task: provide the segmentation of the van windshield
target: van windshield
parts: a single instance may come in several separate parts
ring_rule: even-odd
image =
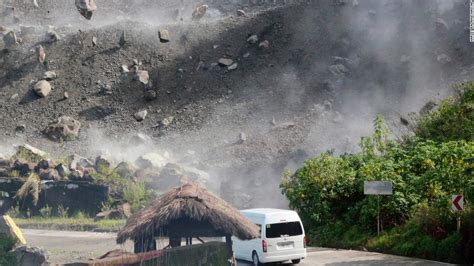
[[[300,222],[296,221],[292,222],[287,222],[271,224],[267,224],[266,227],[266,237],[269,238],[276,238],[292,236],[302,235],[302,228]]]

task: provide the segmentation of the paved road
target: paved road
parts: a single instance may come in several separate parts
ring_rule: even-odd
[[[49,252],[51,262],[58,263],[72,262],[86,260],[100,256],[110,250],[121,248],[132,252],[132,244],[128,242],[124,245],[117,245],[115,242],[115,234],[105,233],[58,231],[23,229],[23,233],[29,245],[45,247]],[[298,265],[312,265],[310,266],[323,265],[338,266],[361,265],[450,265],[442,263],[417,259],[389,255],[377,253],[346,250],[339,250],[323,248],[308,248],[308,257]],[[158,243],[158,247],[163,247],[166,245],[164,240]],[[239,261],[239,265],[251,265],[250,263],[243,261]]]

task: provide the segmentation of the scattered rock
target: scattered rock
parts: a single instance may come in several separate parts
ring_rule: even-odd
[[[446,21],[441,18],[437,18],[435,24],[437,32],[438,31],[444,33],[449,31],[449,27]]]
[[[259,48],[268,49],[270,45],[270,44],[268,40],[265,40],[261,42],[260,41]]]
[[[23,125],[18,125],[15,129],[15,133],[18,134],[24,134],[26,131],[26,125],[22,124]]]
[[[152,101],[156,99],[157,97],[157,92],[154,90],[150,89],[145,92],[145,99],[149,101]]]
[[[92,37],[92,44],[94,47],[97,46],[97,37],[93,36],[95,37]]]
[[[233,60],[228,58],[221,58],[218,60],[218,64],[222,66],[227,66],[227,67],[232,65],[233,64]]]
[[[15,153],[14,157],[18,159],[23,159],[32,162],[37,163],[47,157],[47,153],[30,145],[26,144],[23,144],[17,148],[17,152]]]
[[[57,141],[67,141],[76,139],[79,135],[79,133],[81,126],[80,122],[70,117],[66,116],[62,116],[47,127],[46,134],[50,139]]]
[[[374,19],[375,19],[377,14],[376,11],[372,10],[369,10],[368,13],[369,18]]]
[[[134,114],[135,119],[140,122],[141,121],[143,121],[146,117],[148,113],[148,111],[146,110],[142,110],[144,111],[140,111]]]
[[[114,170],[117,174],[123,178],[133,180],[134,178],[134,174],[136,170],[131,163],[125,162],[121,162],[116,166]]]
[[[258,36],[256,35],[250,35],[252,36],[248,37],[247,42],[251,44],[254,44],[258,42]]]
[[[159,33],[159,38],[161,43],[166,43],[170,41],[170,38],[169,31],[165,29],[160,29],[158,35]]]
[[[142,70],[138,70],[135,75],[134,79],[141,82],[142,83],[146,85],[149,81],[149,76],[148,71]]]
[[[239,141],[238,139],[237,144],[243,144],[247,139],[247,135],[245,133],[241,132],[239,134]]]
[[[174,120],[174,117],[172,116],[165,118],[164,119],[160,121],[160,126],[161,128],[165,128],[169,126]]]
[[[192,19],[196,20],[200,19],[204,16],[208,9],[208,5],[200,5],[202,6],[197,7],[192,14]]]
[[[58,33],[57,33],[53,30],[51,29],[47,31],[46,37],[48,42],[56,42],[60,40],[61,39]]]
[[[105,153],[100,155],[96,158],[95,164],[95,168],[97,171],[98,172],[102,172],[107,169],[109,169],[112,167],[113,161],[111,154]]]
[[[123,65],[121,66],[122,68],[122,73],[128,73],[130,71],[127,65]]]
[[[51,81],[57,78],[57,75],[55,71],[48,71],[44,73],[43,78],[44,80]]]
[[[135,162],[135,165],[141,169],[154,168],[161,168],[165,166],[167,162],[167,161],[164,157],[159,154],[155,153],[149,153],[139,157]]]
[[[40,169],[47,169],[54,166],[53,165],[53,164],[51,160],[44,159],[39,162],[38,161],[37,168]]]
[[[228,69],[230,71],[237,69],[238,65],[238,63],[233,63],[232,65],[228,66],[227,70]]]
[[[72,170],[71,171],[71,172],[69,176],[69,179],[74,181],[78,181],[82,180],[84,175],[82,171],[78,169],[74,169]]]
[[[58,181],[62,179],[57,170],[49,168],[50,169],[40,169],[38,175],[39,176],[41,180],[51,180]]]
[[[408,120],[409,119],[404,118],[406,117],[400,116],[400,123],[401,121],[402,125],[407,126],[410,124]]]
[[[63,93],[63,99],[65,100],[69,98],[69,95],[67,91]]]
[[[3,40],[5,44],[5,47],[10,47],[19,43],[18,39],[14,31],[11,31],[4,35]]]
[[[112,87],[110,84],[104,84],[106,85],[101,85],[100,88],[100,94],[105,95],[111,95],[113,94]]]
[[[343,75],[347,73],[349,73],[349,69],[345,66],[342,64],[336,64],[328,67],[329,71],[335,76]]]
[[[50,84],[48,81],[44,80],[40,80],[34,85],[33,89],[36,94],[41,97],[45,97],[49,95],[52,89]]]
[[[55,168],[60,176],[61,178],[65,179],[69,176],[70,172],[68,167],[67,167],[61,163],[59,164],[58,164]]]
[[[451,58],[447,55],[445,54],[441,54],[437,56],[437,61],[441,63],[442,64],[446,64],[451,62]]]
[[[68,159],[70,161],[69,168],[72,172],[72,170],[89,168],[93,168],[94,166],[94,165],[91,161],[86,158],[80,156],[76,154],[69,156]]]
[[[48,261],[49,255],[46,251],[41,248],[35,247],[23,246],[22,246],[15,248],[12,252],[16,257],[16,261],[18,266],[47,265],[49,265]]]
[[[437,105],[437,103],[433,100],[428,101],[420,110],[419,113],[422,115],[426,114],[433,110]]]
[[[92,16],[97,9],[97,7],[95,1],[96,0],[75,0],[75,4],[77,9],[82,16],[88,20],[90,20]]]
[[[238,17],[242,16],[246,16],[246,14],[244,10],[240,9],[239,8],[236,12],[237,16],[240,16]]]
[[[14,163],[13,169],[18,171],[20,175],[25,177],[30,175],[35,169],[36,168],[36,164],[28,161],[24,159],[16,159]]]
[[[251,53],[247,52],[243,54],[243,58],[247,58],[251,55],[249,54]]]
[[[46,54],[44,49],[42,45],[40,45],[36,47],[36,52],[38,60],[38,61],[40,64],[44,64],[44,63],[46,59]]]
[[[352,7],[357,7],[359,4],[358,0],[353,0],[352,3]]]
[[[293,122],[286,122],[284,123],[279,124],[275,126],[274,125],[274,129],[289,129],[295,127],[295,123]]]

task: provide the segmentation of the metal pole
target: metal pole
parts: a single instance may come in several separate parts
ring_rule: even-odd
[[[377,195],[377,234],[379,237],[380,231],[380,195]]]
[[[461,224],[461,218],[460,211],[457,211],[457,230],[458,234],[460,232]]]

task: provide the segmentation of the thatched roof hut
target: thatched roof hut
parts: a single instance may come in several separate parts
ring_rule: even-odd
[[[145,235],[176,237],[212,237],[225,236],[230,237],[232,235],[244,240],[251,239],[259,237],[259,228],[245,217],[236,209],[198,184],[193,183],[189,183],[172,189],[160,197],[151,202],[151,204],[133,215],[128,219],[126,225],[119,232],[117,238],[117,243],[121,244],[128,239],[136,240],[140,239]]]

